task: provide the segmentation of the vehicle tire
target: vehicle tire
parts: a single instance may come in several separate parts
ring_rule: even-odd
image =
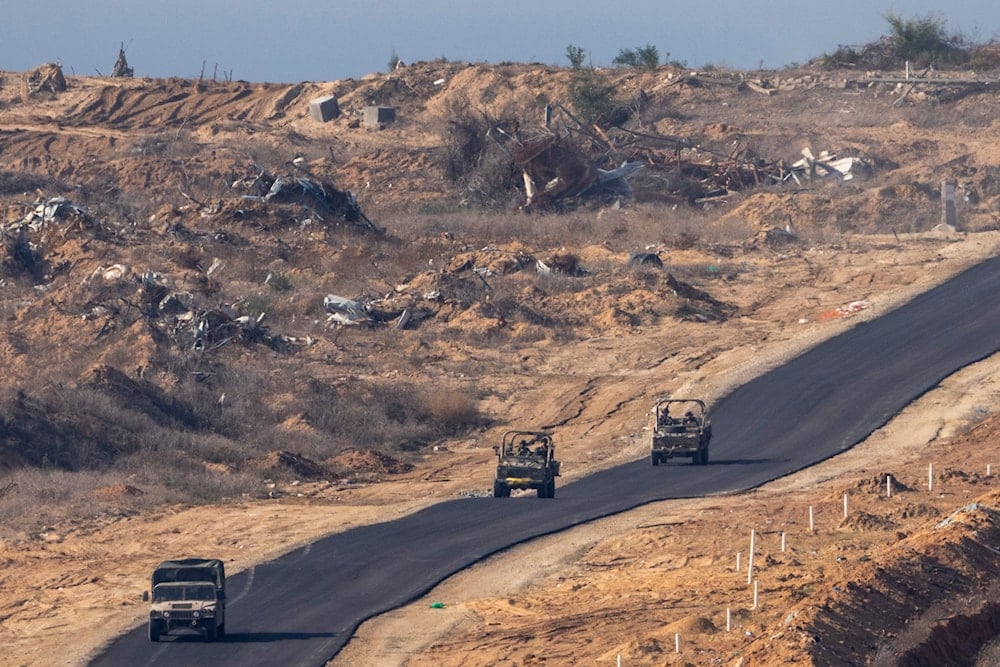
[[[148,627],[148,637],[150,642],[160,642],[161,631],[160,622],[151,620]]]
[[[660,462],[659,454],[655,453],[651,453],[651,461],[653,466],[658,466]]]
[[[555,491],[556,485],[554,479],[549,482],[548,486],[548,490],[547,497],[551,499],[555,498]]]
[[[494,483],[493,495],[497,498],[504,498],[510,496],[510,488],[505,484],[501,482],[498,481]]]
[[[224,636],[225,634],[225,625],[224,623],[220,625],[219,625],[217,629],[217,634],[220,638]]]
[[[709,461],[709,449],[706,445],[702,453],[702,462],[701,460],[702,465],[707,465]]]
[[[206,626],[206,641],[213,642],[217,640],[218,634],[218,629],[214,621],[212,623]]]
[[[548,498],[548,485],[547,483],[540,486],[536,489],[538,499],[539,498]]]

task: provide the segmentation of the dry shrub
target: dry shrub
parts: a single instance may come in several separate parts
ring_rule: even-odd
[[[120,472],[72,472],[50,469],[24,468],[8,472],[0,477],[0,488],[10,488],[9,492],[0,496],[0,535],[21,532],[48,531],[52,525],[62,525],[67,517],[79,520],[139,511],[160,506],[172,497],[158,484],[146,485]],[[115,488],[122,489],[122,493],[112,493]]]
[[[27,172],[20,172],[0,171],[0,195],[19,195],[27,193],[43,192],[52,193],[67,192],[71,190],[65,183],[50,175],[40,175]]]
[[[156,450],[144,450],[131,456],[124,467],[131,471],[130,476],[141,488],[149,487],[162,489],[162,493],[173,502],[210,502],[262,493],[264,489],[262,476],[256,471],[236,470],[223,473],[215,466],[209,466],[180,450],[160,448]]]
[[[418,395],[418,419],[430,422],[441,436],[452,436],[483,424],[483,419],[475,400],[468,395],[467,391],[438,388],[434,390],[421,390]]]
[[[440,165],[447,179],[457,186],[457,198],[464,205],[497,210],[506,209],[521,196],[519,190],[521,178],[507,151],[497,143],[504,138],[494,128],[501,127],[511,134],[517,126],[516,116],[498,118],[483,110],[474,108],[467,98],[452,98],[448,103],[441,126],[438,131],[444,147]]]

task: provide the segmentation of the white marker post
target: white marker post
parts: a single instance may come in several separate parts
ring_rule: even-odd
[[[753,609],[757,609],[758,605],[758,584],[757,580],[753,580]]]
[[[887,497],[892,498],[892,479],[891,475],[886,475],[886,491]]]
[[[736,556],[736,561],[735,568],[736,572],[740,572],[741,570],[741,563],[740,561],[741,557],[741,553],[737,551]]]
[[[731,608],[727,606],[726,611],[726,631],[729,632],[731,631]]]
[[[783,530],[781,533],[781,551],[784,552],[786,551],[786,534]]]
[[[809,531],[810,533],[814,532],[814,514],[813,507],[809,505]]]
[[[752,580],[753,565],[754,559],[754,551],[755,533],[755,529],[751,529],[750,542],[750,549],[748,559],[748,574],[747,583],[750,584]]]
[[[680,640],[679,633],[675,633],[675,653],[680,653]]]
[[[931,462],[928,467],[928,489],[929,491],[933,490],[933,465]]]
[[[848,495],[845,491],[843,498],[843,515],[844,519],[848,519]]]

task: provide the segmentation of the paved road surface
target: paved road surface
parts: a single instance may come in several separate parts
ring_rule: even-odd
[[[149,644],[144,626],[116,640],[93,665],[206,665],[211,667],[261,665],[321,665],[339,651],[362,621],[413,600],[456,571],[513,544],[654,501],[749,489],[833,456],[859,442],[911,402],[957,370],[1000,350],[1000,259],[994,257],[883,317],[859,325],[734,391],[714,407],[711,464],[652,466],[647,458],[611,469],[558,488],[555,500],[478,498],[446,501],[404,518],[340,533],[230,578],[226,640],[210,645],[188,637]]]

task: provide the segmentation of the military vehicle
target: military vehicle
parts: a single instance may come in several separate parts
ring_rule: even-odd
[[[155,568],[151,577],[151,590],[142,596],[152,604],[149,619],[149,641],[158,642],[161,636],[175,630],[185,629],[201,633],[207,641],[214,641],[225,634],[226,607],[225,576],[223,561],[216,559],[189,558],[162,562]]]
[[[658,400],[653,411],[654,419],[651,447],[651,461],[654,466],[675,457],[690,457],[693,464],[704,465],[709,462],[709,445],[711,438],[711,423],[706,404],[701,399],[668,398]]]
[[[555,450],[551,433],[532,431],[509,431],[503,434],[501,443],[493,448],[498,457],[493,493],[494,497],[509,497],[513,489],[536,489],[538,498],[555,498],[555,477],[560,476],[560,462],[554,458]]]

